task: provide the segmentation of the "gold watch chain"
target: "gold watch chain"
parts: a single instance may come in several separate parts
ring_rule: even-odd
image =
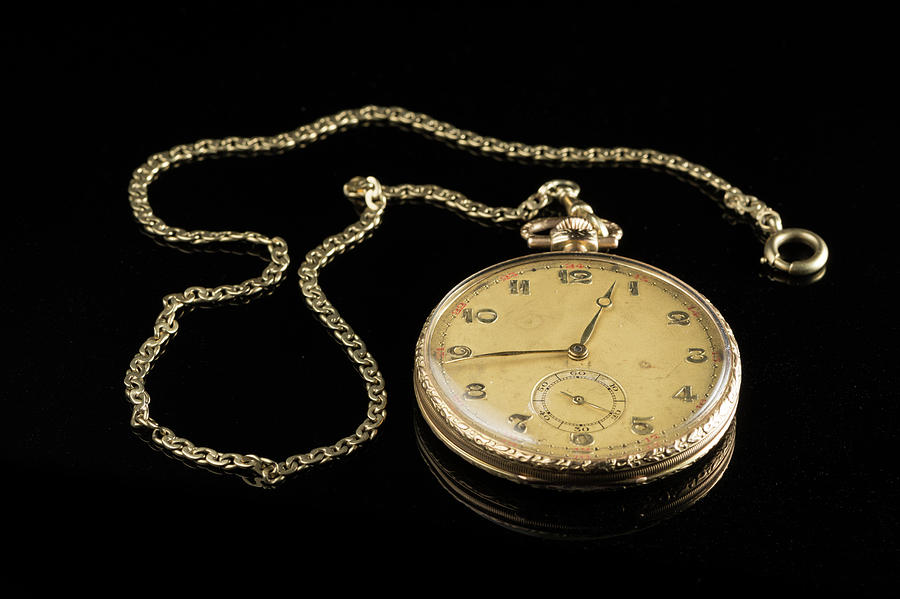
[[[212,287],[193,286],[163,298],[163,308],[154,322],[153,335],[143,342],[130,363],[124,380],[127,398],[133,406],[131,425],[148,432],[153,442],[168,452],[199,465],[240,474],[246,481],[258,486],[272,485],[303,469],[348,454],[374,436],[384,420],[386,403],[385,383],[377,364],[364,343],[326,297],[318,283],[318,272],[334,258],[364,240],[380,223],[387,199],[419,199],[438,203],[470,217],[498,223],[525,222],[535,217],[552,199],[546,194],[536,194],[515,208],[490,206],[468,199],[461,193],[431,185],[382,186],[373,178],[355,178],[343,189],[349,198],[366,197],[366,206],[358,220],[308,252],[299,270],[301,291],[310,307],[341,344],[364,380],[369,401],[366,416],[354,432],[333,444],[290,456],[280,461],[245,453],[225,452],[199,446],[155,421],[150,414],[150,398],[144,381],[165,345],[178,332],[178,315],[187,307],[249,299],[275,286],[282,280],[290,261],[286,242],[280,237],[269,237],[253,231],[224,231],[188,230],[168,225],[152,211],[147,190],[160,174],[179,164],[207,158],[234,155],[254,155],[288,151],[363,124],[380,123],[406,128],[485,155],[544,164],[615,164],[632,163],[660,167],[703,183],[723,193],[725,206],[740,214],[750,214],[761,231],[770,234],[781,230],[780,215],[754,197],[745,194],[705,168],[672,154],[627,148],[561,148],[504,141],[463,130],[420,113],[394,107],[368,106],[327,116],[289,132],[263,137],[235,137],[202,140],[153,155],[134,171],[129,187],[129,200],[135,217],[147,232],[167,242],[197,245],[240,241],[265,246],[270,259],[260,275],[239,283]]]

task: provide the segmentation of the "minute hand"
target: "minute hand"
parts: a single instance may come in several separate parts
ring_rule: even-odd
[[[445,361],[444,364],[449,363],[476,358],[487,357],[520,355],[524,354],[547,353],[567,353],[569,349],[540,349],[538,350],[515,350],[495,352],[476,354],[466,356]]]
[[[600,307],[585,329],[581,337],[580,344],[585,345],[590,338],[595,328],[597,320],[604,309],[611,307],[612,303],[611,297],[616,283],[614,282],[604,296],[597,298],[596,303]]]

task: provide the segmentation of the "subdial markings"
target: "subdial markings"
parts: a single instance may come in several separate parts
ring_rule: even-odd
[[[537,416],[548,425],[560,430],[572,433],[584,433],[600,431],[607,428],[614,423],[622,416],[625,406],[625,395],[620,385],[610,377],[599,372],[579,369],[554,372],[546,376],[536,385],[532,395],[531,407]]]

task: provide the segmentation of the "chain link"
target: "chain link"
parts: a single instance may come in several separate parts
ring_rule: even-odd
[[[780,215],[753,196],[748,196],[707,169],[673,154],[627,148],[563,148],[508,142],[463,130],[429,116],[395,107],[368,106],[327,116],[292,131],[266,137],[206,139],[155,154],[134,171],[129,187],[129,199],[135,218],[147,232],[168,242],[197,245],[242,241],[262,246],[268,253],[268,263],[259,276],[237,283],[212,288],[196,286],[163,297],[163,308],[153,325],[153,335],[144,341],[129,364],[124,381],[127,398],[132,405],[131,426],[149,431],[152,442],[169,453],[198,465],[236,473],[255,486],[270,486],[303,469],[349,454],[376,435],[386,416],[385,383],[377,364],[364,343],[326,297],[318,283],[318,273],[336,256],[359,244],[379,226],[388,199],[421,200],[438,203],[472,218],[498,223],[524,222],[536,217],[552,199],[548,194],[535,194],[515,208],[489,206],[472,200],[459,193],[432,185],[383,186],[373,178],[354,177],[343,189],[350,199],[364,198],[366,206],[358,220],[308,252],[299,269],[300,288],[307,304],[343,347],[365,383],[369,402],[365,418],[352,434],[331,445],[289,456],[284,461],[198,446],[155,421],[150,414],[150,398],[144,381],[167,342],[178,332],[178,316],[184,309],[199,305],[251,299],[279,284],[290,263],[286,241],[255,232],[188,230],[168,225],[155,215],[149,203],[148,188],[161,174],[176,165],[214,156],[249,155],[291,150],[365,123],[383,123],[406,128],[484,155],[547,164],[638,164],[661,168],[696,180],[724,193],[724,205],[741,215],[749,214],[764,233],[781,230]]]

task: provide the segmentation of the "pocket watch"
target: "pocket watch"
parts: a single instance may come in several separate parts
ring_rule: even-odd
[[[730,328],[718,310],[698,292],[669,273],[639,261],[598,252],[599,247],[614,248],[623,232],[616,224],[595,217],[589,205],[578,200],[579,187],[574,182],[554,180],[542,186],[538,195],[560,197],[570,216],[529,222],[522,231],[532,247],[546,246],[551,251],[516,258],[486,268],[456,285],[440,302],[424,326],[415,351],[415,396],[428,424],[447,445],[470,462],[493,473],[517,481],[566,488],[590,488],[643,482],[671,473],[699,459],[718,442],[735,415],[741,376],[738,346]],[[550,235],[542,239],[535,232],[551,227]]]
[[[373,177],[356,177],[344,186],[344,194],[359,207],[360,219],[307,252],[299,270],[300,290],[310,308],[343,349],[364,382],[368,401],[363,419],[353,432],[331,444],[272,460],[236,447],[223,451],[190,440],[152,418],[146,379],[170,339],[180,331],[179,315],[193,307],[248,301],[273,289],[284,279],[290,260],[285,240],[253,231],[188,230],[165,223],[149,205],[149,186],[169,168],[205,159],[262,155],[293,150],[357,126],[377,123],[421,133],[484,156],[527,162],[543,167],[629,164],[662,170],[707,188],[726,208],[750,221],[766,238],[762,261],[788,276],[818,278],[829,256],[823,239],[808,230],[783,228],[779,213],[706,169],[674,154],[620,147],[560,148],[522,144],[480,135],[418,113],[395,107],[367,106],[327,116],[291,131],[271,136],[206,139],[154,154],[134,171],[128,191],[134,217],[146,232],[170,244],[254,244],[268,253],[268,262],[260,275],[232,285],[194,286],[165,295],[151,332],[129,363],[124,381],[133,427],[166,453],[198,467],[236,474],[255,486],[272,486],[301,471],[354,452],[376,435],[386,418],[385,380],[368,348],[325,295],[318,282],[319,272],[338,255],[361,244],[379,225],[389,202],[416,200],[439,204],[472,219],[519,226],[531,248],[549,250],[487,267],[453,287],[428,318],[415,349],[415,395],[423,415],[436,435],[458,454],[488,472],[519,482],[565,489],[584,489],[640,483],[671,473],[697,460],[717,443],[734,417],[741,375],[738,346],[722,315],[699,293],[662,269],[601,251],[615,248],[622,233],[620,227],[595,215],[572,181],[552,180],[516,207],[489,206],[437,185],[383,185]],[[778,249],[788,241],[809,246],[812,256],[787,261]],[[564,208],[564,216],[542,216],[555,201]]]

